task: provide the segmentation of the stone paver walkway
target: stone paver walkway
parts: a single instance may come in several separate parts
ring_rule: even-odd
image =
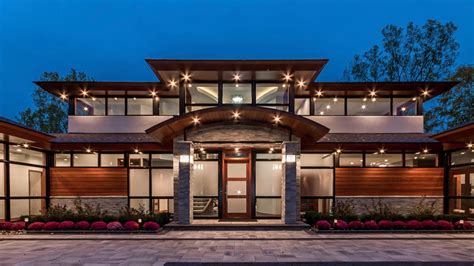
[[[391,234],[380,234],[386,236],[353,234],[341,235],[327,234],[323,235],[302,231],[272,231],[230,232],[195,231],[191,232],[172,231],[149,235],[82,235],[83,239],[78,241],[77,235],[36,235],[2,236],[0,240],[0,264],[28,264],[32,265],[45,264],[92,264],[159,265],[168,262],[307,262],[328,261],[351,262],[425,261],[474,262],[474,236],[470,234],[434,234],[433,238],[420,234],[401,235]]]

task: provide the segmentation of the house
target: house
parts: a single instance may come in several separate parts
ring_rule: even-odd
[[[474,153],[472,147],[474,136],[474,123],[434,135],[425,134],[423,126],[423,103],[455,86],[457,82],[317,82],[316,79],[328,60],[146,60],[160,82],[35,82],[38,86],[68,103],[68,134],[47,134],[30,129],[6,119],[0,121],[0,219],[14,220],[39,214],[48,206],[59,204],[72,207],[78,200],[114,212],[123,207],[144,208],[152,212],[170,211],[178,223],[189,224],[195,219],[250,219],[279,218],[286,224],[296,223],[303,211],[329,212],[334,200],[353,200],[358,212],[363,212],[365,206],[379,199],[390,203],[406,213],[423,199],[433,201],[440,212],[474,215]]]

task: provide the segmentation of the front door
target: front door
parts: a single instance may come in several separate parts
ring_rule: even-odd
[[[251,178],[250,169],[251,164],[250,153],[238,152],[233,157],[232,152],[228,154],[224,153],[223,173],[223,189],[222,187],[224,203],[223,204],[223,218],[238,219],[247,219],[251,218],[251,196],[252,192],[250,178]]]

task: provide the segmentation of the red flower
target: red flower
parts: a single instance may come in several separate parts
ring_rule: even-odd
[[[364,228],[364,224],[362,222],[358,221],[352,221],[348,224],[349,228],[349,229],[356,230],[360,230]]]
[[[42,230],[45,224],[42,222],[34,222],[30,224],[27,229],[30,230]]]
[[[57,230],[60,223],[55,221],[51,221],[44,224],[43,229],[44,230]]]
[[[382,229],[387,230],[392,229],[393,225],[394,224],[390,221],[386,220],[382,220],[380,221],[379,221],[378,225],[380,229]]]
[[[122,230],[123,228],[123,227],[120,222],[116,221],[112,221],[114,222],[109,222],[107,225],[107,230]]]
[[[407,226],[405,222],[398,220],[393,222],[392,223],[392,228],[394,229],[401,230],[406,228]]]
[[[58,229],[63,230],[71,230],[75,229],[75,226],[74,222],[70,221],[64,221],[59,224]]]
[[[342,230],[346,230],[348,229],[348,225],[345,221],[341,220],[339,220],[335,223],[334,227],[335,229]]]
[[[12,228],[13,223],[12,225],[12,223],[7,221],[7,222],[0,223],[0,230],[11,230]]]
[[[19,231],[24,230],[26,225],[25,226],[25,222],[17,222],[13,224],[12,223],[11,230]]]
[[[79,230],[88,230],[90,226],[89,222],[85,221],[80,221],[75,224],[75,228]]]
[[[139,225],[137,222],[133,221],[128,221],[124,224],[124,228],[127,230],[138,230],[140,226]]]
[[[430,220],[425,220],[421,222],[423,229],[428,230],[433,230],[437,229],[437,225],[434,221]]]
[[[367,229],[372,230],[377,230],[379,228],[377,223],[375,222],[377,221],[372,220],[371,221],[367,221],[364,223],[364,227]]]
[[[149,221],[144,223],[143,228],[146,230],[153,230],[155,231],[159,229],[160,227],[161,226],[157,223],[152,221]]]
[[[93,230],[106,230],[107,228],[107,224],[103,221],[97,221],[92,223],[91,228]]]
[[[438,229],[447,230],[451,230],[455,227],[454,226],[451,222],[444,220],[440,220],[436,222],[437,226]]]
[[[467,221],[463,221],[463,223],[462,223],[459,221],[455,223],[454,227],[457,229],[461,229],[470,230],[472,229],[472,225],[471,223]]]
[[[417,230],[422,229],[422,225],[421,222],[420,222],[416,220],[411,220],[406,223],[406,228],[412,230]]]
[[[316,225],[315,225],[318,230],[329,230],[331,228],[331,224],[327,221],[325,220],[321,220],[316,223]]]

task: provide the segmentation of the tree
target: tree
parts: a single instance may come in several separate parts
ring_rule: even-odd
[[[457,81],[461,82],[450,91],[442,94],[437,98],[434,107],[425,114],[425,127],[427,131],[432,132],[444,130],[461,125],[472,120],[474,117],[474,89],[473,85],[474,75],[474,66],[459,66],[456,71],[449,79],[453,81]]]
[[[67,110],[68,106],[67,103],[52,95],[41,88],[37,87],[32,95],[34,108],[29,107],[23,111],[20,112],[16,119],[21,123],[30,128],[44,132],[51,133],[63,133],[67,131]],[[74,69],[72,69],[62,78],[58,72],[44,72],[39,79],[42,81],[91,81],[92,79],[88,77],[84,72],[78,72]]]

